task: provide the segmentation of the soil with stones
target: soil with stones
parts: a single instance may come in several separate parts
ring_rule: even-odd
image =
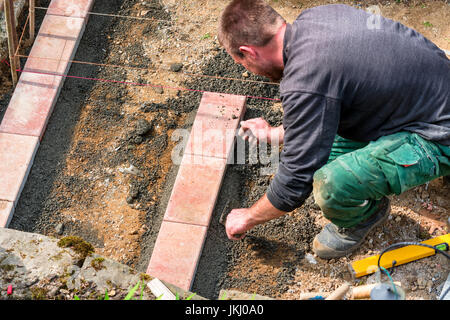
[[[155,22],[98,16],[91,16],[75,58],[77,60],[133,67],[124,68],[89,65],[73,63],[69,75],[133,82],[132,85],[67,78],[39,149],[10,227],[16,229],[60,237],[68,235],[79,235],[94,245],[98,253],[145,272],[178,169],[172,162],[172,151],[181,142],[175,139],[175,129],[190,129],[201,97],[201,92],[186,91],[182,88],[273,98],[279,98],[278,85],[185,76],[192,73],[261,81],[268,80],[250,74],[237,64],[219,47],[216,37],[217,18],[228,1],[164,1],[111,0],[96,1],[92,11],[159,19]],[[301,292],[332,291],[348,279],[355,285],[375,281],[373,276],[351,281],[347,268],[347,263],[375,254],[388,245],[403,240],[419,241],[446,233],[445,223],[450,207],[448,196],[450,189],[439,179],[413,189],[400,196],[393,196],[391,220],[371,233],[360,249],[349,257],[328,261],[312,256],[311,244],[314,237],[327,222],[311,196],[302,207],[280,218],[253,228],[242,241],[234,242],[227,239],[223,227],[218,221],[221,213],[232,208],[249,207],[265,193],[275,169],[263,164],[261,157],[265,151],[259,151],[259,162],[255,164],[250,158],[253,151],[246,145],[246,164],[229,164],[210,227],[192,290],[203,296],[216,299],[221,289],[233,289],[283,299],[298,299]],[[382,14],[414,28],[445,49],[450,49],[449,6],[443,1],[411,1],[399,3],[384,1],[340,1],[357,7],[378,4]],[[408,299],[436,299],[449,270],[448,262],[439,255],[396,268],[393,274],[394,281],[400,281],[408,291]],[[269,100],[248,98],[245,118],[263,117],[275,126],[281,124],[283,112],[280,104]],[[338,1],[269,1],[291,23],[304,8]],[[6,69],[2,66],[3,78],[0,95],[0,107],[4,110],[11,95],[11,89]],[[42,7],[50,1],[39,1]],[[273,155],[270,149],[265,155]]]

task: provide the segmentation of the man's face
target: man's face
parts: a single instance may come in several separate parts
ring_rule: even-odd
[[[245,67],[249,71],[255,74],[269,78],[273,81],[277,82],[281,79],[283,74],[283,70],[276,67],[268,60],[263,59],[259,57],[255,59],[249,55],[245,55],[241,57],[230,53],[231,56],[236,63],[241,65]]]

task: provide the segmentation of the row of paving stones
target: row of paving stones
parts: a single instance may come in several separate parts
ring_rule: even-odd
[[[183,154],[171,195],[147,270],[148,274],[164,280],[186,290],[190,289],[193,281],[213,211],[226,169],[227,163],[234,158],[233,154],[236,131],[245,112],[246,96],[240,96],[206,92],[203,96]]]
[[[20,78],[0,125],[0,227],[7,227],[13,215],[15,207],[27,178],[40,142],[57,99],[67,73],[86,25],[88,14],[95,0],[52,0],[49,6],[26,63],[20,74]]]

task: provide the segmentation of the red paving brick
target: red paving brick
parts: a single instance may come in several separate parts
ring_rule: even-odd
[[[210,93],[204,93],[187,143],[185,153],[228,159],[230,152],[233,147],[237,128],[242,117],[245,111],[245,105],[246,97],[226,94]]]
[[[32,164],[34,157],[39,145],[39,141],[37,137],[0,133],[0,200],[6,200],[12,202],[16,202],[19,197],[26,180]]]
[[[179,222],[208,226],[210,221],[226,168],[226,159],[196,156],[194,160],[189,155],[185,155],[179,168],[176,179],[166,211],[164,218],[165,221]]]
[[[87,13],[91,8],[94,0],[52,0],[51,4],[48,7],[47,14],[68,16],[75,17],[86,17]]]
[[[0,200],[0,228],[4,228],[8,227],[10,221],[13,215],[14,209],[14,204],[13,202],[5,201]]]
[[[163,221],[154,247],[153,253],[147,271],[149,275],[168,282],[185,290],[190,290],[195,274],[199,258],[201,254],[204,241],[206,237],[207,227],[166,221]]]

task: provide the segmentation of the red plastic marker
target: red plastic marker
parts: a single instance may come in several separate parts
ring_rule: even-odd
[[[12,285],[9,285],[7,288],[7,295],[11,295],[13,291],[13,289]]]

